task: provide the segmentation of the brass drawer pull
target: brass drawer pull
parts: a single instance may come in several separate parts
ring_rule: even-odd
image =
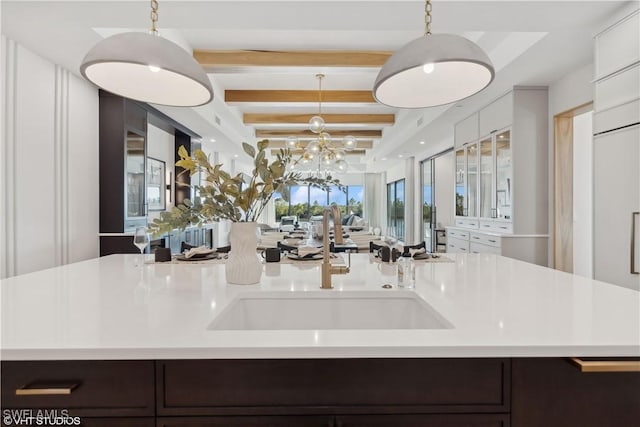
[[[583,372],[587,373],[592,372],[640,372],[640,361],[622,361],[610,360],[586,361],[576,357],[570,359],[570,361]]]
[[[70,395],[74,389],[78,387],[79,383],[30,383],[15,390],[15,394],[19,396],[34,396],[57,395]]]

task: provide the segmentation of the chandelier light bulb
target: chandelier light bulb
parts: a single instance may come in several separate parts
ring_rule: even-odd
[[[299,147],[299,143],[297,138],[295,137],[288,137],[285,142],[286,148],[291,149],[295,149]]]
[[[319,153],[320,151],[320,145],[318,141],[316,140],[309,142],[305,150],[306,153],[315,154]]]
[[[331,143],[332,139],[329,133],[325,132],[321,132],[319,136],[319,141],[322,146],[329,146]]]
[[[348,165],[346,161],[342,159],[338,159],[335,163],[334,167],[336,171],[341,172],[346,172],[348,168]]]
[[[319,116],[313,116],[309,121],[309,127],[312,132],[317,134],[323,131],[324,127],[325,127],[325,123],[323,118]]]
[[[351,151],[356,148],[357,144],[357,140],[354,136],[348,135],[350,136],[345,136],[343,139],[343,144],[344,150],[349,151]]]
[[[345,158],[346,154],[344,150],[339,150],[341,149],[334,151],[334,158],[337,160],[342,160]]]

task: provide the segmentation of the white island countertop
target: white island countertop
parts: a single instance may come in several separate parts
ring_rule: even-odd
[[[381,273],[378,262],[368,254],[352,255],[351,274],[333,276],[334,290],[320,290],[320,264],[314,263],[265,264],[261,284],[246,286],[225,284],[224,265],[191,263],[134,265],[135,255],[113,255],[7,279],[0,282],[2,301],[2,360],[285,358],[484,357],[640,356],[640,292],[489,254],[447,255],[453,262],[416,262],[416,290],[382,289],[381,284],[391,281]],[[416,293],[453,326],[445,329],[271,330],[210,331],[209,326],[225,307],[238,296],[272,291],[335,294],[342,292],[363,292]]]

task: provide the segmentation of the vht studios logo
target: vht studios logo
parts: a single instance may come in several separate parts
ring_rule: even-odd
[[[9,426],[46,426],[65,426],[80,425],[81,421],[79,416],[70,416],[67,409],[6,409],[2,411],[2,420],[4,425]]]

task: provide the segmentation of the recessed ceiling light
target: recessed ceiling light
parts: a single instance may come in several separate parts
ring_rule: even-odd
[[[400,154],[399,153],[398,158],[402,158],[403,156],[404,155]]]
[[[383,161],[388,159],[386,157],[382,157],[381,160],[383,160]]]
[[[425,143],[424,139],[423,141],[422,139],[419,143],[420,145],[424,145]]]
[[[235,153],[234,158],[238,158],[239,156],[240,155],[236,154]]]
[[[216,142],[216,139],[212,138],[211,137],[210,142]]]

